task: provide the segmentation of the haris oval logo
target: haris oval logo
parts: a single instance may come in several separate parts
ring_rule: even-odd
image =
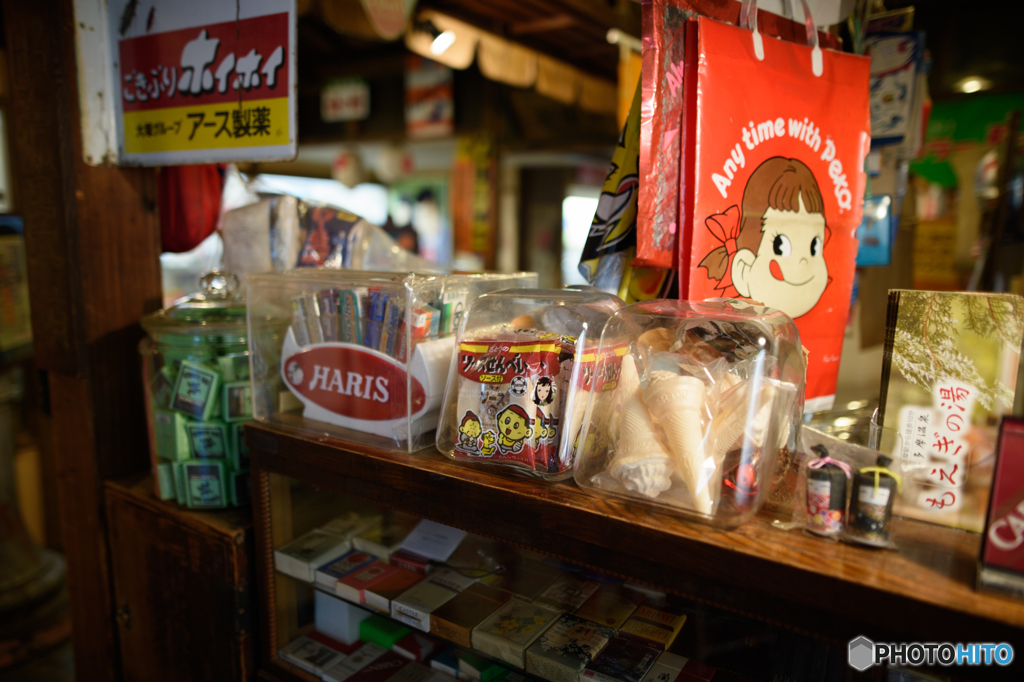
[[[389,357],[371,350],[337,345],[323,345],[300,351],[286,360],[284,374],[291,390],[324,409],[342,416],[365,421],[384,421],[407,417],[406,374],[404,367]],[[412,413],[417,414],[425,405],[425,391],[416,377],[410,377]]]

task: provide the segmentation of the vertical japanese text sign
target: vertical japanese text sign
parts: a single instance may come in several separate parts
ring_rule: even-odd
[[[119,163],[150,165],[171,165],[253,160],[292,159],[296,152],[295,0],[178,0],[174,2],[142,3],[132,0],[109,0],[109,20]]]

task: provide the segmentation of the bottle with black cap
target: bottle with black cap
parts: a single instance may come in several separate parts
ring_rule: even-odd
[[[897,493],[901,487],[901,480],[898,474],[891,470],[892,459],[884,455],[879,455],[874,466],[861,468],[853,479],[846,535],[847,539],[858,543],[876,547],[888,546],[893,504]]]

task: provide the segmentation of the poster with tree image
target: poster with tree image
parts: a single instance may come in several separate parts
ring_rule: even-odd
[[[893,511],[898,515],[978,532],[983,530],[992,477],[999,417],[1012,411],[1024,326],[1024,298],[1009,294],[891,290],[889,297],[879,412],[884,426],[900,434],[892,457],[903,465],[904,490]]]

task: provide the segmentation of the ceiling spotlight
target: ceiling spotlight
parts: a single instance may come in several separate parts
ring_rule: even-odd
[[[984,78],[976,76],[971,76],[961,80],[956,86],[958,90],[964,93],[973,93],[989,89],[991,86],[991,82]]]
[[[456,37],[453,31],[445,30],[437,35],[432,42],[430,49],[434,55],[441,55],[454,44]]]
[[[454,32],[450,30],[441,31],[430,19],[416,23],[416,29],[430,35],[433,39],[430,48],[431,53],[435,55],[441,55],[451,47],[456,40],[456,36]]]

